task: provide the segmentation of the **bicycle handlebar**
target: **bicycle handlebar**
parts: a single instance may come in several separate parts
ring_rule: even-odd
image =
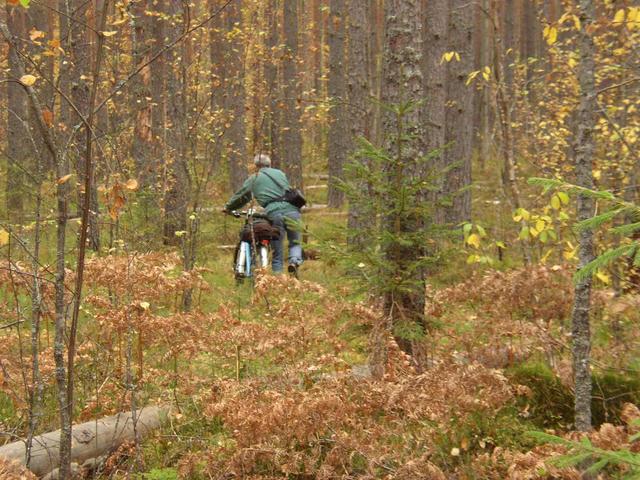
[[[255,218],[268,219],[268,216],[265,214],[256,212],[252,212],[248,210],[238,211],[235,210],[226,212],[230,215],[234,216],[235,218],[248,217],[250,216]]]

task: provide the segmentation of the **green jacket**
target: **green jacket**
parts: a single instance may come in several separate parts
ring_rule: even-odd
[[[252,195],[260,206],[264,207],[269,218],[276,214],[284,214],[299,211],[296,207],[285,201],[275,201],[282,198],[286,190],[290,188],[290,185],[285,174],[281,170],[273,168],[261,168],[259,172],[250,176],[244,183],[240,189],[232,196],[225,206],[225,210],[236,210],[242,207],[251,201]],[[262,172],[266,172],[281,185],[280,186],[265,174]]]

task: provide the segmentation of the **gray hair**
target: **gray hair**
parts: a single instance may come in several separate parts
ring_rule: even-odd
[[[257,154],[254,158],[254,164],[259,167],[270,167],[271,165],[271,160],[269,156],[265,154]]]

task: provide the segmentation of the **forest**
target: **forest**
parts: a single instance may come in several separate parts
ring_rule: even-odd
[[[226,479],[566,480],[640,478],[640,159],[640,3],[636,0],[3,0],[0,19],[0,479]]]

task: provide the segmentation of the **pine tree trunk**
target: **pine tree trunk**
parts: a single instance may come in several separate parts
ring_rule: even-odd
[[[189,183],[189,173],[187,168],[186,157],[187,102],[184,66],[185,62],[179,62],[178,59],[186,54],[186,43],[182,42],[179,46],[171,50],[166,54],[167,60],[166,71],[167,119],[170,123],[167,127],[167,184],[165,198],[164,243],[168,245],[180,245],[181,237],[175,233],[186,231]],[[178,0],[169,0],[168,11],[172,18],[169,38],[176,38],[182,30],[184,19],[184,5]]]
[[[71,99],[80,114],[86,119],[89,113],[89,85],[92,80],[91,75],[92,44],[90,39],[91,33],[86,23],[89,16],[95,16],[92,2],[84,0],[70,0],[72,7],[74,21],[71,26],[70,74],[71,86]],[[76,112],[71,115],[73,127],[78,126],[74,138],[74,155],[79,185],[85,185],[85,159],[86,155],[84,150],[85,126],[82,120]],[[89,222],[89,244],[91,249],[95,251],[99,250],[100,244],[100,237],[98,219],[98,208],[97,190],[93,188],[89,193],[91,202],[91,212]],[[85,193],[81,187],[78,193],[78,206],[84,205],[84,197]]]
[[[146,189],[154,187],[157,181],[156,165],[153,159],[153,141],[151,112],[152,108],[151,101],[151,67],[147,66],[134,78],[132,87],[133,95],[133,115],[135,119],[131,154],[135,162],[137,179],[141,188]],[[148,41],[150,26],[149,17],[144,13],[148,7],[147,0],[138,0],[133,5],[133,15],[132,20],[134,27],[132,33],[132,44],[134,68],[148,61],[150,50]]]
[[[328,206],[333,209],[341,206],[343,202],[343,193],[339,186],[342,176],[343,167],[348,151],[347,141],[346,104],[345,63],[345,35],[346,9],[344,0],[331,0],[330,5],[331,11],[329,37],[329,60],[330,67],[328,88],[330,100],[332,104],[330,112],[330,122],[328,142],[328,170],[329,174],[328,193]]]
[[[425,173],[418,158],[423,151],[422,107],[417,104],[424,98],[424,89],[422,71],[422,17],[416,14],[419,9],[421,0],[390,0],[385,3],[386,33],[384,64],[384,79],[382,97],[385,105],[394,106],[408,102],[416,102],[413,109],[400,118],[393,112],[386,110],[384,117],[385,149],[394,156],[393,161],[387,171],[391,188],[395,185],[401,185],[403,176],[422,177]],[[392,320],[393,326],[403,322],[414,322],[424,328],[425,288],[424,272],[417,271],[414,278],[420,285],[410,292],[398,291],[393,294],[388,294],[385,300],[385,310]],[[402,214],[403,209],[398,200],[389,198],[388,210],[396,213],[386,217],[387,229],[397,236],[423,228],[422,221]],[[422,253],[413,246],[408,248],[395,241],[387,250],[386,255],[389,262],[400,272],[406,271],[407,263],[420,257]],[[407,353],[412,353],[413,349],[412,342],[402,337],[396,337],[397,344]],[[426,199],[420,197],[409,200],[418,203]]]
[[[54,6],[52,0],[43,0],[43,3],[31,4],[29,9],[33,23],[33,27],[37,30],[42,31],[47,39],[53,38],[54,29],[53,14],[53,10],[49,7]],[[54,65],[53,58],[49,56],[41,56],[40,65],[40,69],[47,80],[44,81],[39,84],[39,94],[42,100],[44,110],[52,113],[54,109],[54,89],[49,81],[54,82]],[[39,162],[43,172],[53,172],[55,168],[50,154],[38,130],[37,121],[30,117],[30,123],[32,135],[35,141],[35,148],[37,149],[35,162]],[[39,54],[37,45],[33,50],[32,55]]]
[[[279,108],[280,98],[280,91],[278,77],[278,68],[280,64],[279,41],[280,9],[278,0],[269,0],[266,13],[268,24],[268,34],[266,42],[267,52],[269,60],[265,66],[265,86],[267,90],[268,104],[268,115],[265,121],[265,129],[267,138],[266,142],[268,146],[266,150],[269,154],[273,165],[277,167],[281,167],[281,155],[279,126],[281,122],[281,109]]]
[[[303,184],[302,173],[302,143],[300,117],[297,61],[298,57],[298,1],[284,1],[284,44],[285,48],[283,66],[283,98],[284,110],[282,116],[281,136],[282,140],[282,165],[287,173],[290,183],[301,188]]]
[[[151,107],[152,149],[155,168],[158,173],[158,178],[156,187],[163,195],[166,190],[166,153],[165,142],[167,130],[166,125],[166,102],[165,93],[167,62],[167,55],[163,54],[150,65],[151,79],[150,83],[151,91]],[[150,19],[151,25],[152,45],[151,50],[155,53],[163,47],[167,29],[166,27],[167,21],[159,16],[155,16]],[[166,12],[166,0],[159,0],[155,9],[160,13]]]
[[[577,73],[580,90],[580,101],[576,114],[574,151],[576,183],[583,187],[592,189],[594,185],[592,168],[595,149],[594,131],[596,124],[595,47],[590,31],[594,25],[595,9],[592,0],[579,0],[580,11],[579,15],[581,26],[577,41],[580,57]],[[579,431],[587,431],[591,429],[591,403],[592,385],[590,369],[590,350],[591,346],[590,327],[591,277],[576,284],[572,320],[572,344],[575,393],[575,428]],[[592,230],[585,230],[579,233],[579,268],[592,261],[594,257],[593,234]],[[578,198],[578,222],[591,218],[594,212],[594,200],[581,194]]]
[[[452,60],[447,66],[447,105],[445,129],[445,143],[447,147],[444,156],[444,164],[448,166],[457,165],[449,171],[444,180],[444,195],[450,198],[451,206],[447,208],[444,216],[446,223],[455,225],[471,219],[471,193],[469,188],[471,181],[473,122],[473,91],[466,84],[467,77],[473,68],[473,53],[472,49],[473,37],[473,11],[466,0],[450,0],[449,46],[446,50],[458,52],[461,61]]]
[[[226,77],[228,82],[226,90],[227,108],[231,114],[230,125],[227,135],[227,149],[231,188],[234,192],[241,187],[247,175],[246,165],[247,161],[245,111],[246,93],[244,87],[244,78],[245,52],[243,35],[235,35],[226,47],[229,53],[226,57]],[[227,26],[227,31],[231,31],[235,28],[242,28],[242,2],[238,0],[229,5],[226,12]]]
[[[447,67],[442,61],[443,55],[447,50],[449,9],[447,0],[425,0],[424,31],[423,68],[425,95],[424,128],[425,153],[440,152],[433,157],[432,163],[436,172],[442,170],[444,166],[444,157],[446,110],[447,91],[445,83],[447,79]],[[444,208],[436,208],[436,223],[444,223]],[[438,200],[439,191],[430,195],[430,200],[434,202]]]
[[[348,23],[348,48],[347,91],[348,107],[346,112],[350,138],[349,149],[354,150],[356,145],[354,142],[356,138],[363,137],[370,139],[372,124],[371,120],[373,105],[370,99],[371,79],[369,72],[371,60],[367,46],[369,37],[370,16],[373,0],[359,0],[351,2]],[[348,227],[350,231],[349,242],[354,245],[360,244],[366,240],[368,231],[375,223],[375,215],[364,202],[353,202],[349,202]],[[367,189],[368,185],[363,182],[359,189]]]
[[[11,223],[22,223],[24,212],[24,204],[23,200],[26,192],[26,176],[23,170],[28,164],[29,152],[27,144],[23,139],[27,136],[28,117],[27,98],[21,85],[15,81],[5,82],[7,97],[7,148],[6,152],[7,162],[6,203],[7,215]],[[14,42],[19,48],[23,48],[22,41],[26,36],[26,14],[24,8],[7,6],[7,23],[14,38]],[[16,56],[13,51],[13,46],[9,45],[9,74],[12,79],[20,79],[17,70]]]

